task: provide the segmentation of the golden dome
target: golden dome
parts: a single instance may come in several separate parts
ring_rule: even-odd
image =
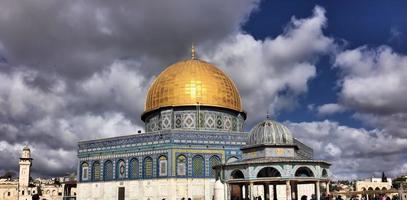
[[[148,91],[145,107],[145,113],[162,107],[173,106],[193,106],[198,105],[211,106],[231,109],[239,112],[243,112],[240,96],[238,91],[232,80],[222,71],[215,66],[199,59],[193,59],[189,60],[181,61],[170,66],[166,69],[157,77]]]

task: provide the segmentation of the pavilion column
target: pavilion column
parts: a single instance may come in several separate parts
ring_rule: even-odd
[[[288,200],[292,200],[291,193],[291,185],[289,180],[287,180],[286,183],[286,199]]]
[[[246,184],[244,185],[245,189],[245,195],[244,199],[247,200],[249,199],[249,186]]]
[[[244,194],[243,191],[244,185],[239,185],[240,191],[240,198],[243,199],[244,198]],[[245,190],[245,192],[246,192],[246,191]]]
[[[330,194],[330,181],[328,181],[326,187],[326,191],[327,195]]]
[[[318,180],[315,185],[316,189],[316,199],[319,200],[320,200],[320,181]]]
[[[232,185],[231,184],[227,184],[227,200],[231,200],[232,198]]]
[[[249,191],[249,199],[252,199],[253,200],[253,189],[254,187],[253,182],[250,182]]]

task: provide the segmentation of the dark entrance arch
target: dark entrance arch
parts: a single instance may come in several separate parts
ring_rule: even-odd
[[[232,179],[244,179],[244,175],[242,171],[238,170],[233,170],[235,171],[232,171],[231,175]]]
[[[307,167],[301,167],[297,169],[295,173],[295,176],[298,177],[314,177],[314,175],[312,171],[312,170]]]
[[[258,172],[257,177],[257,178],[268,177],[281,177],[281,173],[276,169],[273,167],[266,167],[262,169]]]

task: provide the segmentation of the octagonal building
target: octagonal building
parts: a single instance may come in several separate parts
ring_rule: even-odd
[[[147,94],[144,111],[141,117],[145,124],[145,132],[110,138],[104,138],[78,142],[78,199],[95,200],[105,199],[160,200],[165,199],[178,200],[191,198],[193,200],[232,199],[241,198],[248,194],[250,183],[249,179],[254,179],[257,168],[252,168],[250,162],[256,161],[265,162],[276,169],[280,169],[275,164],[284,157],[271,155],[287,155],[290,160],[291,165],[298,165],[312,172],[313,177],[319,177],[322,167],[328,175],[328,163],[312,161],[312,149],[295,139],[289,130],[276,122],[268,120],[260,123],[249,133],[244,131],[246,117],[239,92],[233,81],[222,71],[214,65],[200,59],[196,59],[193,51],[192,58],[178,62],[169,66],[159,74],[150,87]],[[273,125],[278,134],[270,136],[270,129],[261,126],[262,123]],[[233,179],[235,173],[234,169],[239,169],[244,178]],[[280,175],[285,176],[286,171],[279,171]],[[278,164],[284,169],[286,162]]]

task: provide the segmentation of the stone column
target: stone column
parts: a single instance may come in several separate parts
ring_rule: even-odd
[[[250,182],[249,191],[249,199],[253,200],[251,199],[253,199],[253,186],[254,188],[253,182]]]
[[[318,180],[315,185],[316,189],[316,199],[319,200],[320,200],[320,181]]]
[[[330,194],[330,181],[328,181],[326,187],[326,191],[327,195]]]
[[[286,183],[286,200],[292,200],[291,193],[291,185],[289,180],[287,180]]]
[[[226,184],[226,200],[231,200],[231,184]]]

